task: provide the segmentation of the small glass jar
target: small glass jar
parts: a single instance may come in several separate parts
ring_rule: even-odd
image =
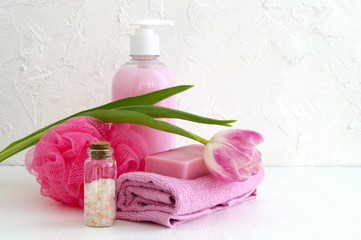
[[[115,223],[116,207],[116,182],[117,170],[116,163],[112,157],[113,151],[109,142],[91,142],[88,150],[89,158],[84,164],[84,219],[85,225],[93,227],[104,227],[111,226]]]

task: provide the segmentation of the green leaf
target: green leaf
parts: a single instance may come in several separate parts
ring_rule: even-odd
[[[193,114],[178,110],[159,106],[139,105],[135,106],[130,106],[118,108],[115,109],[120,110],[125,110],[134,111],[145,114],[154,118],[174,118],[186,120],[194,122],[202,123],[207,124],[213,124],[225,126],[231,126],[230,122],[231,123],[236,122],[236,120],[221,120],[209,118],[204,117]]]
[[[157,103],[169,97],[193,87],[192,85],[182,85],[178,86],[164,89],[141,95],[122,99],[94,108],[77,113],[56,122],[40,129],[25,137],[12,143],[0,152],[0,162],[21,151],[35,144],[40,140],[41,136],[45,134],[50,127],[60,124],[71,118],[78,116],[84,116],[84,112],[85,113],[96,110],[100,110],[116,108],[128,106],[133,105],[145,105],[149,104],[152,105]]]
[[[145,114],[133,111],[110,109],[112,110],[98,110],[85,113],[83,116],[90,116],[101,120],[104,122],[117,122],[138,124],[150,127],[156,129],[176,134],[195,140],[203,144],[207,144],[209,141],[199,136],[174,125],[160,120],[156,120],[149,116]]]
[[[42,131],[38,131],[26,137],[16,141],[7,146],[7,147],[0,152],[0,162],[1,162],[24,149],[25,149],[37,143],[40,139],[47,131],[48,130],[44,130]]]
[[[89,111],[111,109],[127,106],[140,105],[153,105],[167,98],[193,87],[193,85],[181,85],[179,86],[173,87],[160,90],[138,96],[130,97],[122,99],[91,109],[81,112],[83,113]]]

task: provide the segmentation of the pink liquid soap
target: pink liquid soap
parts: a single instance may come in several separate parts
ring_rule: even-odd
[[[112,84],[112,99],[113,101],[124,98],[143,94],[162,89],[175,86],[175,80],[172,72],[157,60],[155,56],[137,56],[138,58],[134,56],[132,60],[119,69],[115,75]],[[176,135],[136,124],[128,124],[126,125],[140,134],[141,134],[149,145],[152,153],[161,152],[175,147]],[[176,108],[176,97],[174,96],[162,101],[155,105],[171,108]],[[175,124],[175,119],[159,119],[170,123]]]

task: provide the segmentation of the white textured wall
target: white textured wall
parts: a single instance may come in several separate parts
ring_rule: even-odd
[[[173,71],[179,84],[196,84],[195,88],[183,94],[179,99],[179,109],[217,118],[239,119],[235,127],[258,130],[265,136],[265,142],[261,148],[266,165],[361,165],[361,2],[340,0],[257,0],[209,1],[193,0],[179,1],[153,0],[149,1],[83,0],[66,1],[58,0],[1,0],[0,8],[0,150],[11,142],[45,125],[75,112],[109,102],[111,81],[116,69],[128,60],[129,46],[129,34],[133,29],[128,25],[129,21],[139,18],[161,18],[174,20],[175,24],[173,28],[160,29],[162,59]],[[208,138],[221,128],[181,122],[182,126]],[[8,159],[4,164],[22,164],[24,153]],[[190,143],[188,139],[179,138],[179,145]]]

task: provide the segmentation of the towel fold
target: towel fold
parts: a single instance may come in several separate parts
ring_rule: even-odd
[[[262,167],[257,174],[250,177],[247,181],[227,183],[221,181],[211,174],[191,180],[180,179],[147,172],[133,172],[120,175],[117,181],[117,218],[134,221],[147,221],[154,222],[167,227],[172,227],[182,223],[223,209],[237,204],[244,201],[252,199],[256,197],[256,188],[262,182],[264,175],[264,171]]]

